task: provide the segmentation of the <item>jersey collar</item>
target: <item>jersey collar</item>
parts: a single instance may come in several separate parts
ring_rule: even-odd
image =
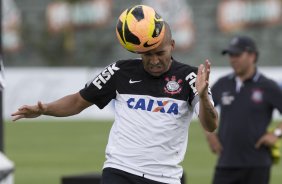
[[[255,82],[257,82],[259,79],[261,75],[261,74],[257,69],[256,67],[255,72],[251,78],[250,76],[250,78],[245,80],[244,82],[250,81]],[[230,79],[236,80],[237,77],[236,77],[235,73],[233,73],[229,76],[229,80]]]

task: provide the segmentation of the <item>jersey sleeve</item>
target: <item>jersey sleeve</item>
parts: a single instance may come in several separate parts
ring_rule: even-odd
[[[194,105],[197,103],[192,104],[195,99],[196,101],[198,94],[196,87],[197,70],[197,68],[193,67],[192,71],[186,76],[185,80],[187,81],[189,89],[188,90],[188,101],[189,105],[193,106]]]
[[[185,78],[189,85],[189,93],[188,102],[190,106],[192,106],[197,115],[199,114],[199,98],[198,93],[196,87],[197,72],[198,70],[197,68],[193,68],[193,71]],[[208,92],[209,98],[212,104],[214,104],[211,93],[211,90],[209,86],[208,88]]]
[[[107,67],[101,72],[92,80],[87,83],[84,88],[80,90],[80,94],[85,100],[90,102],[96,105],[101,109],[105,107],[110,101],[116,97],[116,78],[120,69],[117,63],[113,63]]]
[[[272,81],[269,91],[268,96],[270,102],[273,107],[274,108],[279,110],[280,114],[282,114],[282,87],[279,86],[276,82]]]

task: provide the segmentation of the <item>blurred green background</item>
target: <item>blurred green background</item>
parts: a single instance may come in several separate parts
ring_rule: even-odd
[[[5,146],[6,154],[15,164],[15,183],[20,184],[60,184],[63,176],[77,175],[91,173],[100,173],[104,160],[104,153],[107,142],[108,134],[112,124],[111,122],[78,121],[47,121],[29,120],[31,121],[5,122]],[[214,165],[216,161],[216,157],[210,151],[199,123],[197,122],[192,122],[189,131],[189,140],[188,149],[184,160],[182,164],[186,174],[187,180],[189,184],[206,184],[211,183]],[[282,164],[273,166],[271,184],[281,184],[282,178]]]

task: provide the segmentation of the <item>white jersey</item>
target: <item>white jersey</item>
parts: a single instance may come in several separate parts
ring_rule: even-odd
[[[174,184],[180,184],[183,170],[179,163],[183,160],[186,150],[188,138],[188,130],[196,104],[198,104],[198,98],[195,86],[196,76],[197,69],[188,65],[183,64],[173,60],[171,67],[166,73],[159,77],[154,77],[148,74],[143,68],[141,59],[119,61],[109,66],[96,77],[92,82],[87,84],[85,88],[80,91],[81,96],[88,101],[93,103],[102,108],[106,105],[113,99],[115,99],[115,121],[110,132],[108,144],[106,150],[106,160],[104,164],[104,168],[110,167],[118,169],[153,180],[160,182]]]

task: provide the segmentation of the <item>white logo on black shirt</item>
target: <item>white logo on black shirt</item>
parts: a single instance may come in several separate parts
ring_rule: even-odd
[[[138,80],[134,81],[130,79],[129,82],[131,84],[141,82],[143,80]]]
[[[235,99],[233,95],[230,94],[230,92],[223,92],[222,94],[221,101],[222,105],[231,105],[231,104],[234,100]]]
[[[252,95],[251,99],[256,103],[261,103],[263,100],[263,91],[259,89],[255,89],[252,91]]]
[[[99,89],[102,89],[102,84],[100,83],[106,84],[109,79],[114,75],[115,71],[117,71],[121,68],[115,67],[116,63],[113,64],[109,66],[103,71],[94,79],[92,83]]]
[[[194,72],[191,72],[190,74],[186,76],[185,80],[188,81],[190,86],[193,91],[194,94],[197,94],[197,90],[195,85],[197,76]]]

